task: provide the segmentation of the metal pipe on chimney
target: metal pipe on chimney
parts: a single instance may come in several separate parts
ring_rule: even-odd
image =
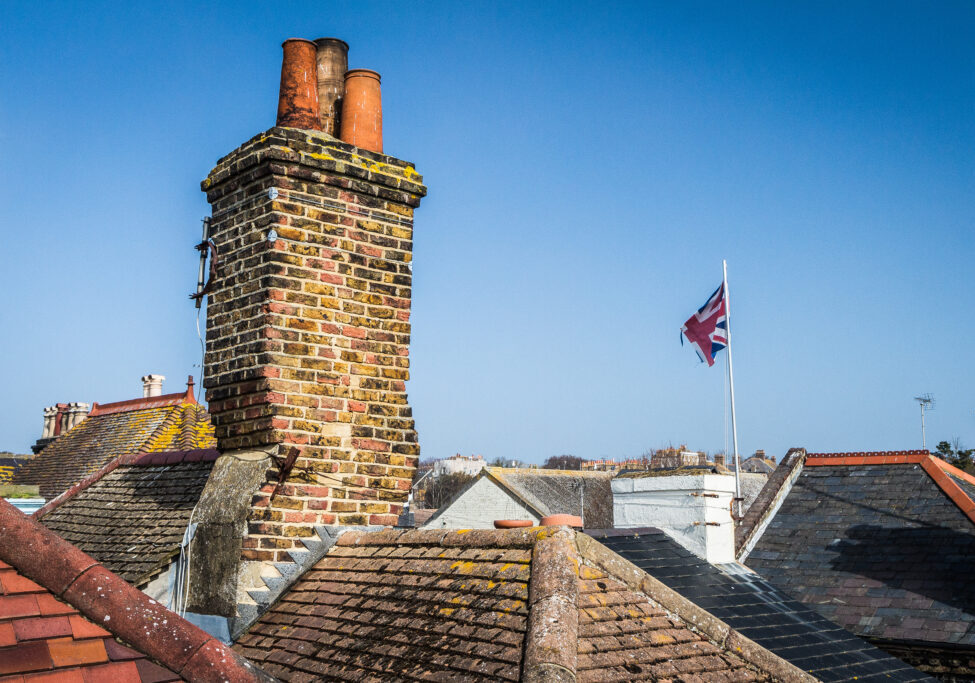
[[[380,83],[380,74],[374,71],[365,69],[354,69],[345,72],[345,94],[342,104],[342,111],[340,131],[340,140],[377,153],[383,153],[382,120],[382,109]]]
[[[341,109],[345,88],[345,74],[348,69],[348,44],[338,38],[320,38],[314,41],[317,47],[317,86],[319,115],[322,131],[335,137],[339,137]]]
[[[283,55],[277,118],[276,126],[321,130],[321,125],[319,117],[317,73],[317,46],[313,41],[293,38],[282,43]]]

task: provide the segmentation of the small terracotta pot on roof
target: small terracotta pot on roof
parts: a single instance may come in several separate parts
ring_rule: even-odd
[[[494,523],[495,528],[500,529],[506,529],[532,527],[535,524],[530,520],[506,519],[504,520],[495,520]]]
[[[583,523],[582,518],[578,516],[565,514],[554,514],[542,518],[540,524],[542,526],[567,526],[577,528],[583,528]]]

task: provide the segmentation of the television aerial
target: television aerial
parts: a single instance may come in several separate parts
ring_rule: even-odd
[[[925,425],[925,412],[928,411],[933,410],[935,406],[935,400],[929,392],[913,398],[920,404],[921,418],[922,450],[926,450]]]

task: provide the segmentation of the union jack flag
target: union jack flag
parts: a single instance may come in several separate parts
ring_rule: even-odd
[[[708,366],[713,366],[716,353],[727,346],[727,313],[724,283],[712,294],[704,305],[684,323],[681,329],[681,345],[685,336],[688,341],[695,349],[702,362],[707,362]]]

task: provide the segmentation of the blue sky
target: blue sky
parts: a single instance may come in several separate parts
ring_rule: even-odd
[[[729,263],[740,445],[745,454],[759,447],[780,458],[791,445],[817,451],[919,448],[918,393],[932,392],[938,404],[928,419],[928,444],[956,437],[975,447],[975,376],[967,352],[975,333],[970,296],[975,238],[975,7],[970,3],[762,3],[730,6],[726,3],[85,3],[7,3],[0,31],[0,259],[3,398],[0,449],[24,452],[40,434],[42,407],[60,401],[116,401],[139,396],[141,374],[164,373],[170,392],[198,373],[199,349],[192,303],[200,219],[210,211],[198,184],[218,158],[274,123],[283,38],[337,36],[351,43],[350,65],[383,73],[385,151],[415,163],[430,189],[416,216],[411,397],[424,458],[473,453],[539,462],[551,454],[626,458],[671,443],[712,451],[726,447],[722,364],[709,369],[677,341],[680,324],[720,283],[722,257]]]

